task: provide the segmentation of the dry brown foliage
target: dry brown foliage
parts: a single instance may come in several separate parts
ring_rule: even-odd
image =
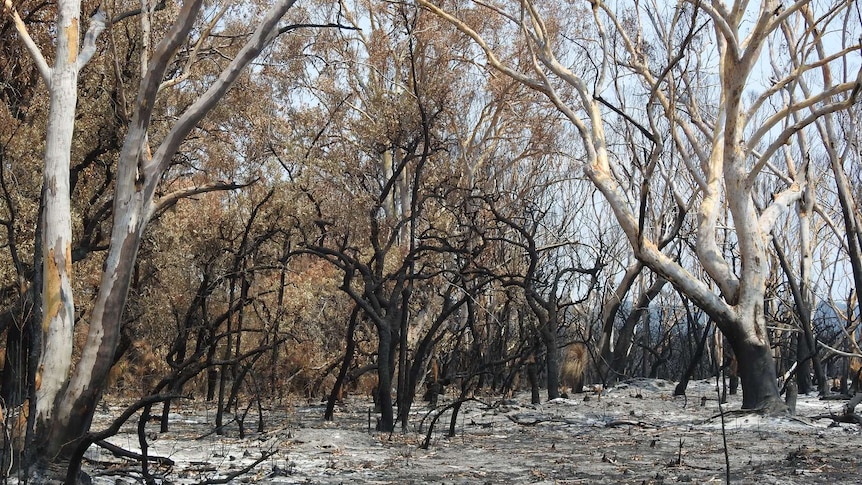
[[[589,351],[585,344],[581,343],[576,343],[571,345],[566,349],[561,370],[561,381],[564,387],[571,389],[572,392],[577,393],[583,392],[585,376],[590,357]]]

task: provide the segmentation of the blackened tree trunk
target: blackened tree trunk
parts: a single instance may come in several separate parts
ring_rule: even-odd
[[[650,303],[660,292],[668,281],[661,277],[657,277],[647,290],[641,293],[619,332],[616,344],[612,353],[610,364],[610,371],[607,376],[607,383],[612,384],[624,375],[629,362],[634,339],[635,329],[637,325],[649,310]],[[645,334],[649,335],[649,322],[647,321],[644,330]]]
[[[708,320],[704,326],[702,333],[699,338],[697,347],[693,354],[687,367],[674,390],[674,395],[685,395],[688,382],[689,382],[705,352],[707,342],[710,335],[711,320]],[[687,299],[682,299],[686,313],[686,317],[688,324],[689,334],[695,333],[697,328],[697,320],[692,313]]]
[[[343,393],[343,389],[346,384],[346,379],[352,362],[356,347],[355,336],[355,331],[359,318],[359,306],[354,306],[350,316],[346,338],[346,347],[340,370],[335,383],[328,399],[324,415],[325,420],[330,421],[333,419],[335,403]]]
[[[25,401],[27,394],[26,390],[30,356],[30,336],[33,323],[17,304],[16,307],[10,310],[9,318],[13,322],[7,327],[5,352],[2,375],[0,375],[0,392],[4,405],[7,409],[21,405]]]
[[[775,368],[775,363],[769,343],[765,337],[759,340],[732,330],[733,328],[742,324],[737,323],[730,326],[725,325],[725,335],[732,348],[737,361],[737,370],[742,386],[743,394],[742,409],[763,409],[768,412],[782,412],[787,409],[780,397]]]
[[[410,364],[405,391],[403,395],[399,396],[399,414],[398,419],[406,429],[409,419],[409,412],[416,394],[417,386],[426,367],[425,363],[433,352],[435,346],[442,336],[440,330],[451,315],[470,301],[485,283],[479,282],[477,286],[470,291],[462,292],[462,297],[453,301],[452,296],[456,288],[466,288],[462,281],[457,284],[448,284],[443,297],[443,307],[420,341],[413,353],[412,363]],[[429,391],[432,397],[432,403],[436,403],[437,397],[442,387],[435,375],[435,380],[431,383],[432,387]]]
[[[797,366],[795,372],[796,391],[806,394],[813,390],[813,385],[811,377],[812,365],[812,353],[808,345],[808,341],[804,331],[802,335],[794,334],[795,338],[793,343],[795,359]]]
[[[392,395],[391,391],[392,387],[392,378],[394,369],[392,340],[392,331],[390,327],[378,327],[378,364],[377,369],[378,375],[377,398],[377,402],[380,412],[380,416],[376,430],[384,432],[390,432],[394,431],[394,413]]]
[[[539,327],[539,334],[545,349],[545,362],[547,386],[547,394],[549,400],[560,398],[560,364],[557,332],[558,334],[558,322],[555,314],[553,318],[548,319],[547,323]]]
[[[538,364],[536,360],[535,354],[531,354],[527,361],[526,366],[527,375],[531,391],[531,404],[537,404],[541,403],[540,390],[539,392]]]
[[[615,344],[614,340],[616,336],[615,325],[620,308],[624,299],[645,267],[642,262],[636,261],[627,268],[620,281],[603,304],[601,316],[602,329],[598,346],[599,355],[598,364],[598,371],[605,383],[616,382],[620,376],[616,375],[613,365]]]
[[[798,366],[796,373],[796,378],[799,392],[807,393],[812,390],[810,375],[812,368],[818,384],[818,390],[821,395],[825,395],[828,391],[828,385],[824,370],[816,349],[816,340],[813,333],[812,322],[813,297],[809,285],[805,281],[810,275],[810,269],[804,269],[798,279],[792,269],[782,247],[777,241],[773,241],[773,247],[788,284],[793,299],[799,326],[803,333],[796,338],[796,359]],[[810,258],[810,251],[803,249],[803,268],[807,266],[804,261]]]
[[[399,418],[403,418],[401,421],[402,428],[406,431],[408,424],[407,419],[415,392],[415,386],[410,386],[409,379],[411,372],[411,363],[408,359],[409,346],[408,339],[408,331],[410,314],[409,307],[410,297],[412,293],[412,276],[415,270],[411,262],[409,272],[410,276],[406,286],[402,291],[401,298],[401,306],[402,310],[398,328],[399,339],[398,344],[397,403],[397,410]],[[421,360],[418,364],[421,366]]]
[[[528,210],[530,214],[520,217],[512,217],[502,212],[492,197],[486,197],[484,201],[497,220],[512,229],[520,236],[520,240],[512,239],[518,251],[524,251],[527,263],[522,275],[501,277],[505,286],[519,286],[523,291],[525,299],[536,320],[535,330],[544,346],[548,399],[555,399],[560,397],[560,366],[558,336],[560,324],[560,290],[564,277],[572,273],[587,275],[592,277],[591,289],[595,286],[596,278],[601,266],[599,262],[592,268],[555,268],[550,277],[544,277],[540,268],[546,252],[552,250],[554,246],[543,248],[537,247],[537,235],[543,220],[535,218],[535,214],[546,214],[545,210]]]

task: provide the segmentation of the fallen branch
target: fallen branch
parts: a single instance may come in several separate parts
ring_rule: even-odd
[[[861,416],[855,412],[855,408],[862,402],[862,393],[856,393],[843,408],[843,412],[841,415],[832,413],[818,415],[813,418],[818,419],[831,419],[836,422],[862,425],[862,416]]]
[[[261,453],[261,456],[252,463],[241,469],[227,474],[225,477],[219,478],[208,479],[202,482],[203,485],[217,485],[229,483],[238,477],[246,474],[268,458],[277,453],[276,449]]]
[[[620,420],[615,420],[607,423],[604,427],[613,428],[623,426],[634,426],[642,428],[658,428],[658,426],[648,423],[642,421]]]
[[[140,461],[144,458],[142,454],[125,449],[104,440],[98,440],[94,444],[112,453],[112,455],[118,458],[125,458],[137,461]],[[147,455],[147,460],[155,462],[161,465],[170,466],[175,465],[175,462],[168,457],[154,456]]]
[[[511,415],[505,415],[508,419],[517,424],[525,426],[533,426],[540,423],[553,421],[556,419],[545,414],[522,413]]]

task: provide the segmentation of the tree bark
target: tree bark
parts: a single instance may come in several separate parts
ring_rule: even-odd
[[[440,330],[452,314],[463,306],[476,295],[472,291],[466,294],[456,301],[452,302],[451,297],[456,285],[450,284],[443,299],[443,307],[413,353],[413,358],[407,374],[407,382],[404,395],[399,397],[399,419],[405,428],[409,419],[409,412],[413,403],[420,378],[426,367],[426,361],[433,352],[434,347],[439,340]],[[434,403],[442,389],[442,385],[437,378],[430,384],[434,388],[430,390]]]
[[[539,330],[540,335],[545,348],[545,359],[547,392],[549,400],[560,398],[560,363],[557,334],[558,322],[555,314],[546,324],[541,326]]]
[[[618,312],[623,300],[633,285],[645,266],[637,260],[627,268],[625,273],[609,298],[603,303],[601,316],[602,326],[602,331],[598,347],[599,351],[599,371],[605,383],[614,382],[620,377],[613,374],[614,370],[612,365],[615,350],[614,339],[614,326]]]
[[[537,404],[541,403],[538,378],[538,364],[534,353],[529,356],[526,365],[526,370],[531,392],[531,404]]]
[[[390,327],[387,326],[378,328],[378,373],[377,404],[380,409],[380,419],[377,425],[377,431],[390,432],[394,431],[394,414],[391,390],[392,386],[393,357],[392,346],[392,331]]]
[[[43,283],[41,292],[43,304],[42,341],[36,390],[37,432],[45,439],[58,406],[57,397],[61,392],[71,367],[73,331],[75,315],[72,285],[72,266],[71,251],[72,239],[69,171],[77,96],[80,1],[59,2],[57,8],[55,56],[54,65],[50,72],[49,91],[50,95],[43,172],[44,201],[42,221]]]
[[[744,326],[742,322],[723,321],[720,325],[737,358],[737,371],[742,383],[742,409],[763,409],[770,413],[778,413],[786,411],[786,407],[780,397],[775,368],[775,363],[768,340],[760,340],[754,339],[741,330]]]
[[[346,337],[346,345],[345,352],[339,372],[332,390],[328,399],[324,415],[324,420],[331,421],[333,418],[335,404],[339,397],[343,395],[346,378],[352,361],[356,346],[355,337],[355,330],[359,320],[359,306],[354,306],[350,316]]]
[[[674,396],[685,395],[687,386],[696,368],[704,353],[709,335],[711,321],[707,321],[699,340],[697,348],[692,357],[687,367],[674,390]],[[687,304],[686,309],[689,321],[691,323],[690,330],[696,329],[696,322],[693,322]]]

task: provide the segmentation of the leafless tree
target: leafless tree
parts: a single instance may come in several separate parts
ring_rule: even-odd
[[[605,197],[639,260],[674,285],[708,314],[727,337],[737,355],[743,386],[743,407],[782,410],[764,314],[765,283],[769,274],[769,238],[777,218],[802,197],[806,181],[803,160],[792,154],[783,161],[794,163],[781,170],[775,157],[790,149],[796,135],[827,115],[845,110],[856,102],[862,71],[848,73],[849,78],[839,83],[819,83],[789,103],[781,97],[784,88],[797,82],[805,71],[840,62],[858,49],[858,45],[839,45],[811,59],[789,53],[780,60],[789,67],[782,78],[765,87],[757,74],[766,43],[787,28],[810,40],[849,26],[841,21],[853,10],[851,1],[822,5],[803,0],[787,4],[775,0],[758,2],[679,2],[671,9],[660,9],[656,2],[643,2],[629,8],[598,1],[582,6],[546,5],[527,1],[454,9],[424,0],[419,4],[447,20],[483,49],[489,66],[543,93],[569,119],[581,140],[585,174]],[[644,218],[653,178],[662,178],[681,200],[694,197],[696,217],[695,269],[662,251]],[[630,182],[624,160],[607,135],[616,122],[640,126],[647,163],[638,169],[642,197],[632,201],[625,188]],[[489,33],[474,24],[476,10],[499,16],[524,39],[523,47],[534,62],[526,70],[513,65],[501,46],[488,42]],[[782,188],[761,208],[754,202],[756,182],[774,175],[785,176]],[[554,18],[593,18],[566,30]],[[738,261],[721,249],[724,240],[732,241],[738,252]],[[634,93],[641,97],[640,108],[620,108]],[[666,151],[673,153],[671,164],[660,164]],[[718,223],[726,208],[728,229]],[[682,175],[693,185],[684,186],[675,180]],[[623,85],[623,72],[633,77]]]

